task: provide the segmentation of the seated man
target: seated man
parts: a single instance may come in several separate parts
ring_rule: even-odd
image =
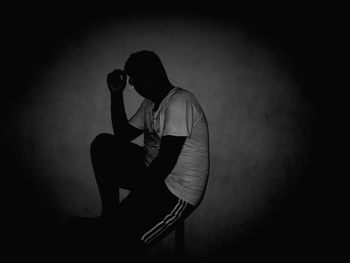
[[[111,95],[111,111],[114,134],[100,134],[93,141],[91,147],[91,155],[93,167],[101,198],[102,206],[102,212],[100,219],[116,227],[116,234],[123,244],[123,249],[129,249],[134,253],[144,252],[171,231],[179,221],[188,216],[199,203],[205,191],[209,169],[209,150],[208,127],[206,118],[200,105],[191,92],[173,86],[169,81],[164,68],[159,58],[153,51],[141,51],[131,55],[125,63],[124,71],[119,69],[108,74],[107,82]],[[128,120],[125,112],[123,94],[128,77],[129,82],[144,99],[136,113]],[[116,192],[119,187],[130,190],[129,194],[120,204]],[[144,147],[129,142],[144,133]]]

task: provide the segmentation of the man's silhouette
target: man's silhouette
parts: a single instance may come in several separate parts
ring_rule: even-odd
[[[111,95],[111,112],[114,135],[110,134],[100,134],[93,141],[91,145],[91,159],[102,203],[102,214],[98,219],[116,229],[115,236],[123,245],[123,249],[129,249],[135,253],[145,251],[162,238],[174,228],[178,222],[190,214],[200,202],[205,190],[209,168],[208,126],[206,118],[200,105],[190,92],[172,85],[159,58],[153,51],[143,51],[132,54],[125,63],[124,71],[119,68],[108,74],[107,82]],[[128,77],[129,82],[144,99],[136,113],[128,120],[125,112],[123,94]],[[117,195],[118,187],[130,190],[129,194],[120,204]],[[144,147],[129,142],[144,133]]]

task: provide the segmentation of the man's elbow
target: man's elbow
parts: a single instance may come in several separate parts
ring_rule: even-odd
[[[168,154],[168,155],[160,157],[159,163],[160,162],[162,165],[161,164],[163,172],[164,173],[170,174],[172,170],[173,170],[176,165],[178,157],[179,156],[171,156],[171,154]]]

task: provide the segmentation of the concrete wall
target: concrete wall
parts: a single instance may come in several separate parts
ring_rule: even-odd
[[[62,44],[53,57],[43,66],[31,92],[23,102],[17,124],[22,156],[31,181],[36,185],[57,217],[64,222],[71,215],[96,216],[100,213],[100,201],[90,161],[89,151],[90,143],[97,134],[111,131],[109,94],[106,84],[106,74],[115,68],[122,67],[128,56],[133,52],[146,49],[155,51],[162,60],[172,83],[193,92],[203,107],[209,121],[211,168],[206,194],[200,206],[186,221],[185,243],[188,254],[206,256],[224,253],[228,254],[233,244],[239,245],[256,231],[262,231],[262,225],[272,221],[279,208],[292,196],[300,181],[310,152],[308,132],[309,128],[310,106],[304,98],[286,63],[269,44],[251,36],[245,29],[229,22],[206,19],[169,17],[165,18],[150,18],[132,17],[122,20],[112,20],[92,27]],[[142,98],[128,86],[125,92],[126,111],[129,116],[136,110]],[[171,235],[149,253],[165,255],[173,252],[173,235]]]

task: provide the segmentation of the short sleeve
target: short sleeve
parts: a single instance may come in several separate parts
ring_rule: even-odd
[[[131,125],[137,128],[137,129],[144,130],[144,114],[146,102],[146,100],[144,100],[141,104],[140,106],[134,115],[130,118],[129,123]]]
[[[194,118],[194,112],[191,101],[186,98],[176,98],[169,104],[165,111],[164,119],[164,123],[163,136],[169,135],[176,136],[184,136],[189,137],[191,136]]]

